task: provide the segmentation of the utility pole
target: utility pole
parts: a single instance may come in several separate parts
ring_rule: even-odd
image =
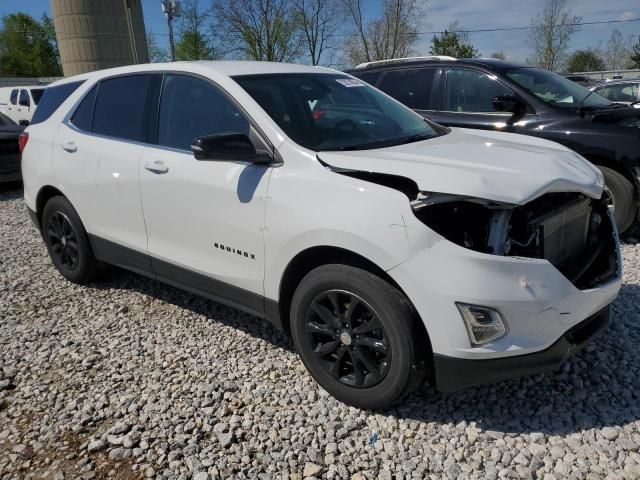
[[[161,0],[163,13],[164,13],[168,23],[170,49],[171,61],[175,61],[175,47],[173,27],[173,22],[175,18],[180,16],[180,4],[178,0]]]
[[[135,37],[132,20],[131,9],[131,0],[124,0],[125,12],[126,19],[132,53],[132,59],[134,64],[139,64],[138,54]]]

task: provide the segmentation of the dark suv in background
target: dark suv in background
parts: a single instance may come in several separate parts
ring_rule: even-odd
[[[572,149],[601,168],[605,178],[606,188],[620,232],[628,231],[638,217],[640,190],[640,109],[615,103],[561,76],[546,70],[493,59],[468,59],[460,60],[450,57],[417,57],[361,64],[348,73],[373,85],[410,107],[425,117],[443,125],[501,131],[531,135],[558,142]]]

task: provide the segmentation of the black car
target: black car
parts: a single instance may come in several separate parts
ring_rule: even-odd
[[[558,142],[570,148],[600,167],[605,177],[606,191],[609,196],[620,232],[627,231],[638,218],[640,190],[640,109],[615,103],[561,76],[546,70],[494,59],[469,59],[459,60],[449,57],[423,57],[412,59],[401,59],[363,64],[348,72],[380,89],[434,122],[449,126],[495,130],[532,135]]]
[[[19,136],[26,126],[16,124],[15,122],[5,115],[0,113],[0,183],[19,180],[21,179],[21,155],[19,149]]]

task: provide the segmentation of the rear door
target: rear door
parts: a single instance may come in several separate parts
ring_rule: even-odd
[[[515,133],[530,133],[538,124],[538,117],[529,105],[525,114],[519,114],[497,111],[492,101],[496,96],[515,95],[514,91],[497,77],[475,69],[458,67],[447,68],[444,86],[440,90],[435,121],[448,126],[503,131]]]
[[[29,93],[27,89],[20,89],[19,94],[17,109],[16,117],[14,120],[18,122],[25,120],[31,120],[32,115],[31,110],[31,99]]]
[[[10,94],[9,101],[5,111],[6,115],[14,121],[18,123],[19,109],[18,99],[19,95],[19,89],[13,89]]]
[[[68,120],[60,126],[54,141],[53,152],[55,174],[64,184],[65,189],[92,239],[98,257],[109,257],[111,262],[145,271],[151,270],[146,251],[147,242],[139,190],[139,166],[148,136],[149,121],[153,116],[153,103],[158,92],[161,76],[153,74],[136,74],[104,79],[89,90]]]
[[[379,83],[378,88],[428,119],[434,119],[436,112],[436,103],[434,98],[434,94],[440,74],[440,70],[436,67],[422,67],[420,68],[404,68],[395,70],[387,71]]]

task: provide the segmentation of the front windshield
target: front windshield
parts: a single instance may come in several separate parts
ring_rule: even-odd
[[[605,106],[610,104],[611,102],[596,93],[592,93],[586,88],[572,81],[552,72],[546,70],[535,68],[519,68],[509,70],[505,72],[506,76],[545,102],[555,106],[573,108],[579,107],[582,101],[586,98],[582,106],[586,108],[596,108]]]
[[[270,116],[292,140],[302,146],[315,151],[368,149],[396,145],[431,138],[444,132],[432,126],[416,113],[362,81],[340,74],[272,74],[233,77]]]

